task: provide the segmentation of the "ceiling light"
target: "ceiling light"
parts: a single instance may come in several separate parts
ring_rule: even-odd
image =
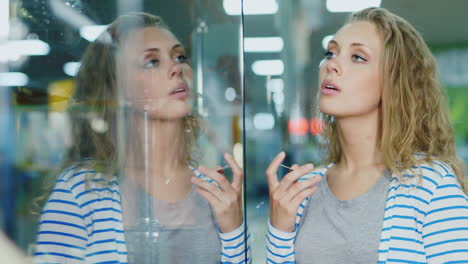
[[[280,60],[257,60],[259,61],[255,61],[252,65],[252,69],[255,74],[260,75],[272,76],[275,75],[281,75],[284,71],[284,65],[282,61]]]
[[[353,12],[358,11],[364,9],[368,7],[379,7],[381,3],[381,0],[355,0],[351,1],[347,0],[327,0],[326,5],[328,11],[331,12]]]
[[[325,36],[322,40],[322,47],[326,50],[328,50],[328,43],[331,42],[329,41],[333,39],[334,35],[329,35]]]
[[[245,38],[244,41],[244,51],[247,52],[278,52],[282,51],[284,43],[283,44],[283,39],[280,37],[251,37],[249,38]]]
[[[63,65],[63,69],[64,73],[65,73],[70,76],[75,77],[78,71],[81,64],[78,62],[68,62]]]
[[[282,93],[284,88],[284,81],[281,79],[271,79],[271,89],[273,93]]]
[[[243,7],[243,11],[245,15],[250,15],[271,14],[275,14],[278,10],[278,5],[276,0],[247,0],[241,1],[237,0],[223,0],[223,5],[225,12],[229,15],[241,15],[241,5],[243,1],[244,6]]]
[[[8,39],[9,33],[9,10],[10,12],[9,4],[10,0],[0,0],[0,41],[6,39]]]
[[[0,45],[0,55],[3,59],[1,60],[16,60],[23,56],[33,56],[48,55],[50,52],[50,47],[47,43],[37,39],[27,39],[25,40],[11,40],[4,43]]]
[[[108,25],[91,25],[89,26],[84,26],[80,28],[80,35],[87,40],[91,42],[95,41],[99,36],[102,33],[108,28]]]
[[[254,119],[253,121],[255,129],[260,130],[269,130],[273,129],[274,125],[274,118],[272,114],[270,113],[258,113],[254,115]]]
[[[28,83],[29,79],[27,75],[23,73],[19,72],[3,72],[1,73],[0,74],[0,86],[24,86]]]

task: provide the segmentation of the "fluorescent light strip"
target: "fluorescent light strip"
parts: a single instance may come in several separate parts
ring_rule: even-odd
[[[322,46],[326,51],[328,48],[328,43],[331,42],[329,41],[333,39],[334,35],[328,35],[324,37],[322,41]]]
[[[381,0],[355,0],[351,1],[347,0],[327,0],[326,5],[328,11],[331,12],[353,12],[361,10],[370,7],[379,7],[381,4]]]
[[[278,5],[276,0],[244,0],[244,11],[243,9],[245,15],[254,15],[273,14],[277,13],[278,9]],[[229,15],[241,15],[241,6],[242,0],[223,0],[223,5],[225,12]]]
[[[273,129],[275,122],[273,115],[270,113],[258,113],[254,115],[254,117],[253,121],[255,129],[260,130],[269,130]]]
[[[75,77],[81,65],[79,62],[68,62],[63,65],[63,69],[64,73],[65,73],[70,76]]]
[[[50,46],[46,43],[40,40],[34,39],[29,39],[25,40],[14,40],[8,41],[1,45],[0,46],[0,56],[6,58],[17,58],[21,56],[33,56],[48,55],[50,51]]]
[[[99,36],[102,33],[108,28],[108,25],[92,25],[90,26],[84,26],[80,28],[80,35],[87,40],[91,42],[95,41]]]
[[[11,0],[0,0],[0,41],[8,39],[9,33],[9,1]]]
[[[28,76],[26,74],[19,72],[3,72],[1,73],[0,74],[0,86],[23,86],[27,84],[29,80]]]
[[[283,93],[284,87],[284,81],[281,79],[271,79],[271,89],[273,93]]]
[[[283,40],[281,37],[252,37],[248,38],[244,38],[244,51],[247,52],[278,52],[282,51],[284,45]]]
[[[46,43],[40,40],[34,39],[30,39],[28,40],[16,40],[8,41],[0,45],[0,62],[15,61],[19,59],[23,56],[33,56],[48,55],[50,52],[50,46]]]
[[[268,76],[279,75],[283,74],[284,70],[284,65],[282,61],[280,60],[257,60],[259,61],[255,61],[252,65],[252,69],[255,74]]]

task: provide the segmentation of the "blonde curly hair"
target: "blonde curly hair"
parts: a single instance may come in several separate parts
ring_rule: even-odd
[[[367,8],[352,14],[347,23],[366,21],[375,25],[383,40],[383,53],[381,58],[382,112],[380,143],[380,148],[384,165],[389,169],[402,181],[401,171],[408,169],[423,162],[430,162],[434,160],[441,160],[450,166],[466,193],[467,189],[463,162],[456,156],[455,147],[454,131],[450,120],[445,91],[440,82],[435,59],[422,37],[409,22],[385,9],[381,8]],[[342,153],[336,121],[333,117],[322,113],[325,127],[324,135],[329,153],[327,162],[338,162]],[[415,157],[414,153],[423,153],[427,155]]]

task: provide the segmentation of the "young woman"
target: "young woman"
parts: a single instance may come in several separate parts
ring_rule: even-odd
[[[314,169],[312,164],[292,167],[292,171],[279,182],[276,172],[286,155],[282,152],[275,157],[266,172],[270,190],[270,215],[267,238],[268,263],[468,263],[468,200],[463,190],[464,167],[455,155],[454,136],[445,104],[443,90],[439,82],[434,58],[418,32],[406,21],[382,8],[369,8],[352,14],[350,20],[333,36],[320,68],[320,111],[323,115],[328,151],[328,165]]]
[[[74,121],[75,155],[70,158],[75,165],[64,170],[58,178],[41,216],[35,262],[49,263],[247,263],[247,246],[241,205],[242,171],[230,154],[224,156],[233,173],[233,183],[229,182],[219,171],[219,167],[213,169],[202,167],[195,169],[191,151],[197,136],[197,119],[192,114],[192,70],[188,63],[184,48],[160,18],[146,13],[132,13],[118,18],[109,27],[85,52],[77,78],[76,104],[85,107],[84,111],[73,112]],[[82,162],[84,156],[92,158]]]

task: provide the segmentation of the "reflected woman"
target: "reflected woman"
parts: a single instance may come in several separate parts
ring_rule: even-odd
[[[320,67],[320,92],[319,105],[325,124],[325,137],[328,149],[328,164],[317,169],[311,164],[292,166],[292,171],[278,182],[277,170],[286,155],[282,152],[275,157],[266,172],[270,190],[270,215],[267,239],[268,263],[468,263],[468,199],[463,190],[464,176],[463,165],[456,156],[453,131],[445,104],[443,90],[438,79],[435,60],[419,33],[405,20],[382,8],[369,8],[352,14],[349,21],[337,32],[329,43],[325,58]]]
[[[133,13],[118,17],[101,36],[86,49],[77,78],[77,91],[75,98],[77,105],[86,107],[85,112],[75,108],[72,114],[75,146],[69,161],[75,165],[64,170],[60,175],[42,213],[38,235],[36,262],[64,263],[247,263],[247,246],[241,205],[242,171],[230,154],[223,156],[234,174],[231,184],[218,168],[192,167],[195,163],[191,154],[198,130],[197,119],[192,113],[192,72],[184,48],[160,18],[146,13]],[[126,105],[123,109],[116,107],[122,103]]]

